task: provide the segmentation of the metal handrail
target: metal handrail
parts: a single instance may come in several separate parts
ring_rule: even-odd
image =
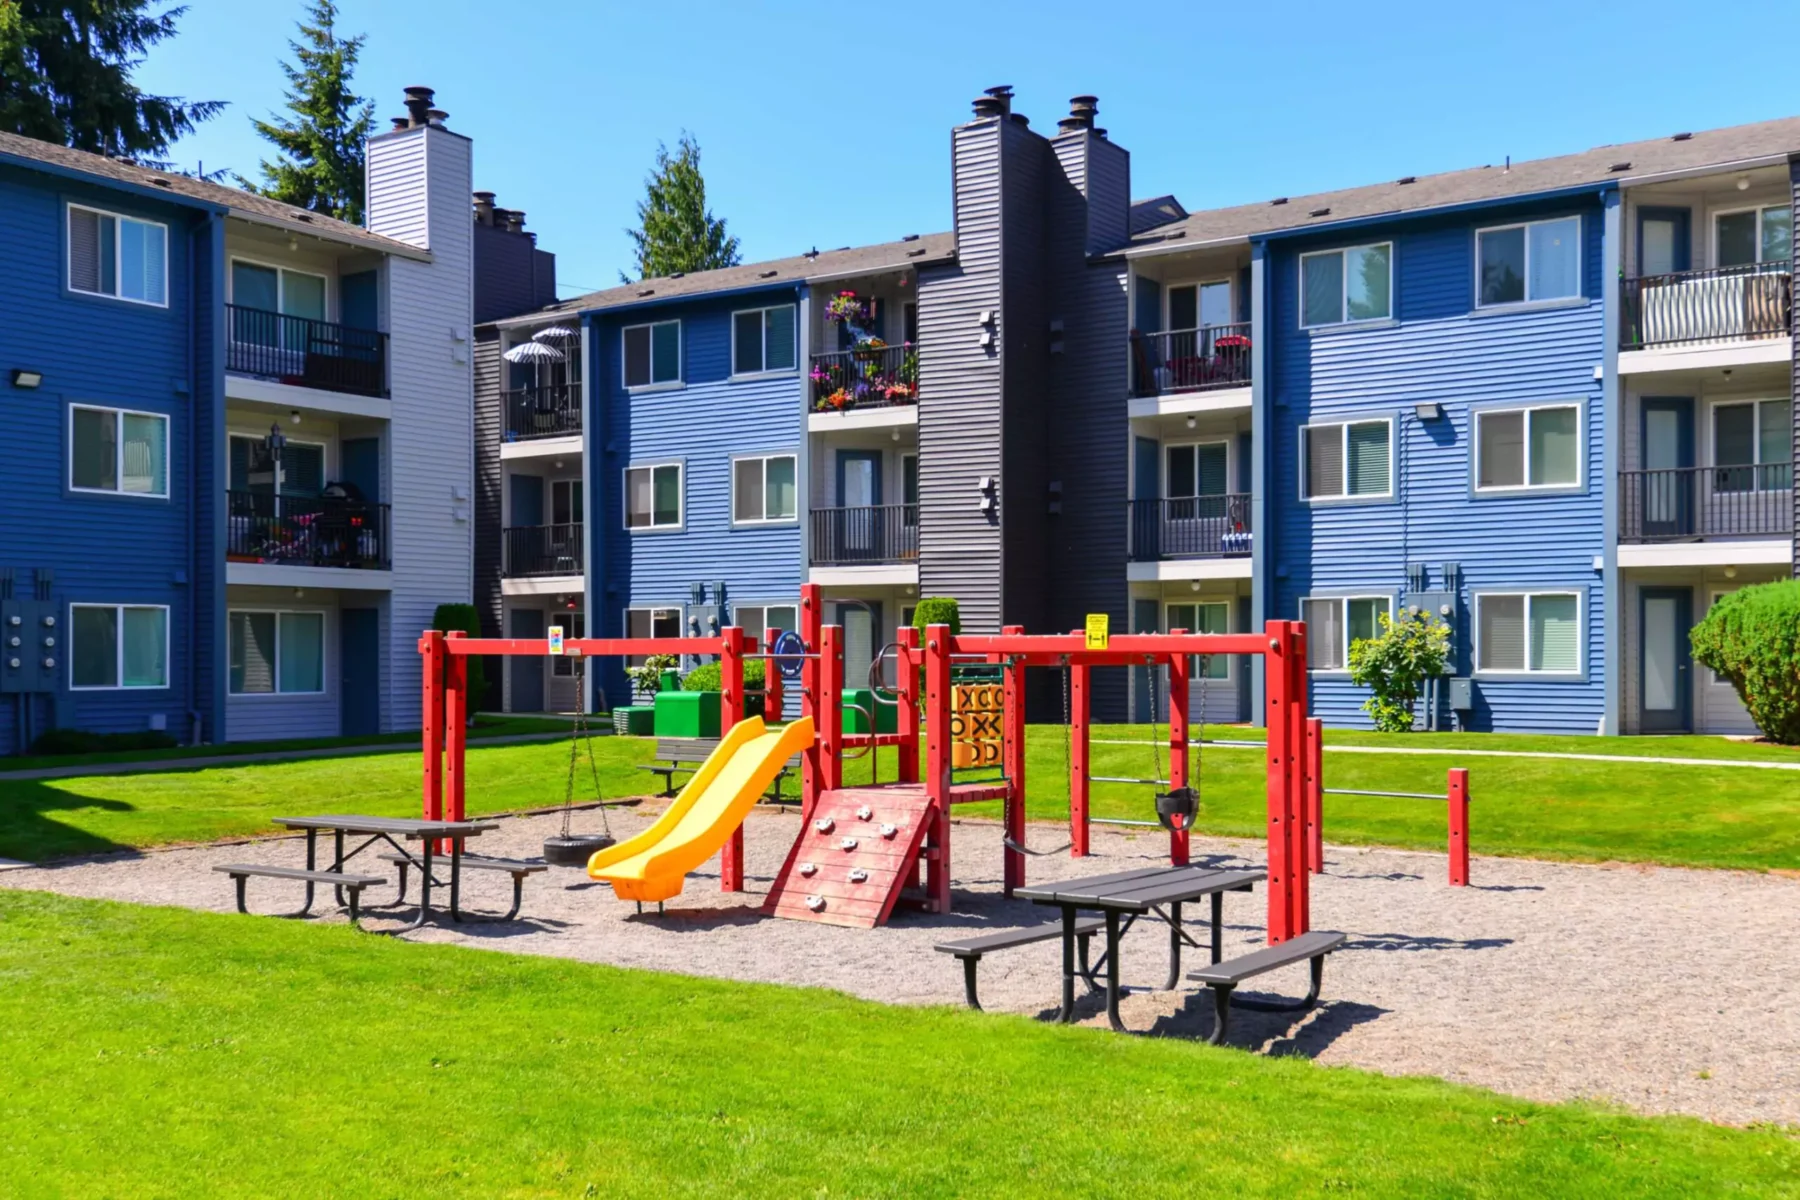
[[[1789,462],[1758,465],[1720,466],[1619,471],[1620,541],[1642,543],[1727,537],[1792,534],[1793,528],[1793,467]]]
[[[918,391],[918,359],[916,347],[907,342],[897,345],[868,346],[812,355],[810,373],[812,407],[816,411],[845,411],[851,409],[916,404]]]
[[[1251,323],[1242,322],[1201,326],[1194,329],[1151,332],[1132,330],[1132,396],[1143,397],[1250,385],[1252,381]]]
[[[1620,289],[1621,312],[1620,349],[1629,350],[1696,343],[1737,341],[1787,335],[1791,324],[1791,264],[1786,260],[1623,278]]]
[[[226,370],[269,378],[293,385],[379,397],[386,396],[387,333],[232,304],[226,304]]]

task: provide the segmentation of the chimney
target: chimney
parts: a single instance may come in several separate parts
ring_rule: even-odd
[[[430,124],[434,89],[423,86],[412,86],[404,89],[406,98],[405,103],[408,112],[409,128]]]
[[[508,233],[522,234],[524,230],[525,212],[521,210],[506,210],[505,228]]]
[[[1086,129],[1092,131],[1097,113],[1097,97],[1089,95],[1071,97],[1069,115],[1058,122],[1058,133],[1068,133]]]
[[[972,104],[974,116],[978,119],[983,119],[1001,116],[1005,111],[1002,102],[989,96],[984,95],[975,99]]]
[[[494,203],[495,193],[490,191],[478,191],[473,193],[474,216],[478,223],[485,226],[493,226],[495,222],[495,208]]]

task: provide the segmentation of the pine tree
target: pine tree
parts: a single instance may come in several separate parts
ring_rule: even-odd
[[[700,149],[690,133],[683,132],[673,158],[664,144],[659,143],[655,168],[646,181],[646,195],[637,208],[640,228],[627,231],[634,242],[639,279],[734,266],[740,262],[738,238],[726,235],[726,220],[716,219],[706,207],[705,186],[700,167]],[[621,272],[621,282],[633,282]]]
[[[365,37],[340,38],[336,31],[337,10],[331,0],[311,0],[306,17],[297,23],[301,40],[288,42],[296,63],[280,63],[291,87],[285,94],[290,115],[251,121],[257,133],[276,147],[281,157],[260,163],[264,179],[260,186],[239,176],[239,184],[248,190],[357,225],[363,219],[365,143],[374,119],[374,102],[357,96],[351,89],[353,74]]]
[[[75,0],[69,3],[49,3],[44,0],[0,0],[0,129],[36,139],[160,167],[169,144],[224,108],[222,101],[187,102],[182,98],[145,94],[130,78],[151,47],[174,36],[185,5],[154,14],[146,12],[150,0]]]

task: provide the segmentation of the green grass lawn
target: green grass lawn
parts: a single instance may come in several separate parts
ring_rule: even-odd
[[[1460,760],[1472,770],[1472,846],[1476,853],[1765,869],[1800,869],[1800,773],[1747,768],[1483,757]],[[419,812],[419,755],[409,746],[382,755],[33,781],[0,781],[0,856],[33,860],[116,849],[266,833],[274,816],[340,810],[392,816]],[[567,770],[567,744],[553,743],[474,747],[468,753],[470,813],[496,812],[561,803]],[[1201,832],[1236,836],[1262,836],[1265,798],[1261,754],[1255,750],[1214,746],[1194,753],[1202,794]],[[1427,801],[1327,796],[1326,827],[1329,841],[1442,850],[1445,838],[1445,810]],[[1453,755],[1330,754],[1325,759],[1329,787],[1441,793]],[[1032,726],[1028,734],[1027,811],[1036,819],[1066,820],[1067,792],[1061,726]],[[593,740],[606,797],[642,795],[658,782],[636,766],[651,761],[651,739],[605,737]],[[1152,788],[1096,783],[1093,810],[1098,815],[1153,820]],[[1147,745],[1093,745],[1093,774],[1149,777],[1157,766]],[[1095,738],[1148,741],[1148,727],[1106,727]],[[846,763],[846,783],[869,780],[871,759]],[[880,758],[880,779],[895,778],[895,754],[889,749]],[[1565,738],[1548,745],[1582,750],[1601,739]],[[997,805],[960,807],[959,815],[994,815]],[[1254,731],[1213,727],[1208,736],[1246,737]],[[1724,742],[1698,739],[1707,758]],[[588,798],[590,787],[578,780],[577,798]]]
[[[0,1146],[0,1192],[9,1196],[410,1195],[1026,1196],[1352,1194],[1382,1197],[1800,1195],[1800,1139],[1777,1130],[1732,1130],[1689,1119],[1643,1118],[1591,1106],[1536,1104],[1422,1078],[1390,1078],[1346,1068],[949,1009],[892,1009],[827,992],[747,985],[380,939],[330,927],[0,892]]]

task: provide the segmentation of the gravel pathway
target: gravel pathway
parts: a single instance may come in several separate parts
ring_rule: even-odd
[[[1399,1074],[1427,1074],[1541,1100],[1583,1097],[1735,1124],[1768,1121],[1800,1126],[1800,971],[1789,940],[1800,908],[1800,879],[1749,873],[1478,858],[1470,889],[1449,889],[1442,855],[1328,846],[1327,874],[1314,882],[1314,925],[1352,935],[1326,969],[1325,1003],[1310,1015],[1234,1013],[1232,1044]],[[527,882],[523,920],[502,925],[427,928],[412,938],[693,974],[828,987],[891,1003],[961,1003],[960,964],[930,948],[948,936],[1042,921],[1049,913],[999,896],[999,830],[989,822],[958,823],[956,913],[945,918],[903,914],[883,930],[851,930],[762,918],[756,907],[798,830],[797,815],[759,810],[747,824],[748,895],[722,895],[711,862],[662,916],[640,915],[576,871],[558,870]],[[117,856],[0,873],[0,886],[228,912],[232,885],[206,868],[226,860],[300,864],[299,844],[279,839]],[[1051,941],[989,957],[981,968],[982,1000],[989,1009],[1046,1014],[1059,991],[1059,946]],[[1167,846],[1161,835],[1096,827],[1091,861],[1051,854],[1029,862],[1033,880],[1101,873],[1154,862]],[[1163,1035],[1200,1037],[1211,1026],[1208,996],[1143,990],[1127,996],[1121,1008],[1129,1028]],[[1158,924],[1127,938],[1122,963],[1127,984],[1158,986],[1166,968],[1166,937]],[[478,842],[483,853],[530,857],[560,817],[514,817]],[[1226,897],[1227,956],[1258,944],[1266,897],[1261,890]],[[1221,839],[1195,840],[1196,862],[1258,865],[1260,844]],[[289,908],[298,885],[252,879],[252,908]],[[1262,977],[1268,990],[1294,996],[1304,988],[1304,966]],[[476,873],[471,903],[498,902],[509,881]],[[647,809],[612,813],[614,831],[633,833],[653,814]],[[1046,849],[1066,842],[1066,830],[1034,825],[1030,841]],[[1104,1025],[1103,1008],[1088,997],[1085,1023]],[[597,829],[597,813],[577,814],[577,831]]]

